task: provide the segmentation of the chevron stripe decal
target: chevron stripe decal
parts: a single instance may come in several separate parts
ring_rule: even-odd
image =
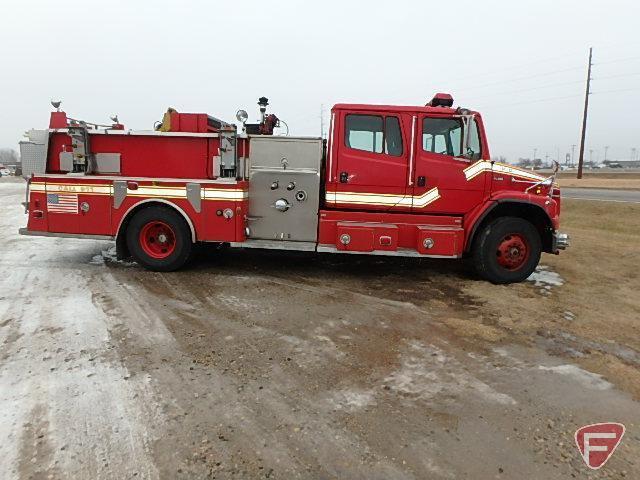
[[[468,181],[474,178],[484,172],[491,172],[510,175],[517,177],[522,178],[536,182],[542,181],[546,178],[530,171],[509,165],[496,162],[492,162],[484,160],[481,160],[463,170],[467,181]]]
[[[441,197],[436,187],[418,196],[411,196],[395,194],[386,194],[362,192],[334,192],[327,191],[325,196],[327,203],[342,204],[385,206],[392,207],[397,206],[408,207],[412,206],[422,208],[434,202]]]

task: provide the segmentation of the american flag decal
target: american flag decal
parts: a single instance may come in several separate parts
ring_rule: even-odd
[[[67,213],[78,214],[78,194],[58,193],[56,194],[47,194],[47,210],[51,213]]]

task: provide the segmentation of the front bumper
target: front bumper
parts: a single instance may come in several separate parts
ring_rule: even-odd
[[[558,232],[554,232],[553,237],[553,243],[552,248],[553,252],[557,253],[561,250],[565,250],[566,248],[570,246],[570,238],[568,234]]]

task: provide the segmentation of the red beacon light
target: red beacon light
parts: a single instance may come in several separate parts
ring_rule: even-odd
[[[426,106],[437,107],[453,107],[453,99],[452,95],[445,93],[437,93],[430,102],[427,103]]]

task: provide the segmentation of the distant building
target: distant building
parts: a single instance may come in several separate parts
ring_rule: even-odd
[[[615,161],[611,160],[609,160],[602,162],[606,165],[613,164],[617,164],[624,168],[640,168],[640,160],[619,160]]]

